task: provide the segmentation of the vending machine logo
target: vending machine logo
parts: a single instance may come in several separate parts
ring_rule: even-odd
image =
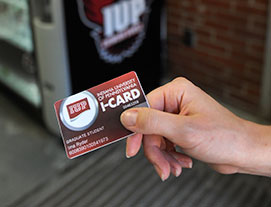
[[[98,103],[96,99],[91,93],[87,91],[83,91],[83,92],[77,94],[70,97],[69,97],[62,102],[59,113],[62,123],[69,129],[75,131],[79,131],[84,130],[91,126],[95,121],[97,117],[99,109],[98,107]]]
[[[95,41],[96,47],[101,58],[105,61],[111,63],[120,63],[126,58],[132,56],[138,49],[144,40],[149,18],[151,0],[77,0],[78,7],[81,20],[87,27],[91,29],[90,35]]]

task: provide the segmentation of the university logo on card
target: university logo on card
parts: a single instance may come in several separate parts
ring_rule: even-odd
[[[89,107],[88,99],[86,98],[80,100],[70,104],[66,106],[68,111],[69,116],[71,120],[71,121],[76,120],[79,116],[79,115],[88,110],[90,110],[90,105]]]
[[[91,93],[87,91],[83,91],[83,92],[77,94],[70,97],[69,97],[62,102],[59,113],[62,123],[69,129],[75,131],[80,131],[86,129],[92,125],[95,121],[97,117],[99,109],[98,107],[98,103],[95,97]]]
[[[120,63],[126,58],[131,56],[136,52],[143,42],[147,28],[150,10],[150,7],[152,0],[77,0],[78,7],[81,20],[87,27],[91,29],[90,35],[94,39],[98,53],[103,60],[110,63]]]

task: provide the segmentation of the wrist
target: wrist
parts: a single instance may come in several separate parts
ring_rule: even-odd
[[[243,155],[241,157],[241,161],[239,161],[239,168],[238,172],[241,173],[260,175],[267,176],[271,176],[271,126],[267,126],[261,125],[244,120],[243,125],[243,133],[242,138],[244,142],[242,148],[241,146],[241,151],[243,151]]]

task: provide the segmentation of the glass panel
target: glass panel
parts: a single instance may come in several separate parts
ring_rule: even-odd
[[[7,41],[12,44],[27,52],[32,52],[33,50],[32,33],[30,24],[29,13],[28,0],[0,0],[0,39]]]
[[[0,82],[9,88],[37,107],[40,107],[41,103],[41,96],[36,77],[36,69],[34,57],[34,51],[33,44],[29,6],[29,0],[0,0]]]
[[[40,107],[41,105],[41,96],[39,88],[37,83],[35,79],[25,76],[21,73],[16,72],[7,68],[4,66],[0,64],[0,81],[10,88],[11,89],[19,94],[25,99],[36,107]]]

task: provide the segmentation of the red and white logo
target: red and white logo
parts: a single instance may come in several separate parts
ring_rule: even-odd
[[[122,62],[124,58],[132,56],[135,53],[142,43],[144,39],[149,17],[151,0],[77,0],[80,18],[85,25],[91,29],[91,35],[95,41],[96,47],[101,58],[107,62],[112,63],[117,63]]]
[[[99,109],[98,107],[98,103],[96,99],[91,93],[87,91],[82,92],[69,97],[62,102],[59,113],[60,113],[60,118],[63,124],[69,129],[75,131],[79,131],[84,130],[91,126],[95,121],[97,117]]]
[[[90,110],[90,108],[87,98],[84,98],[84,99],[77,101],[66,106],[68,111],[69,116],[71,120],[75,120],[80,114],[88,110]]]

